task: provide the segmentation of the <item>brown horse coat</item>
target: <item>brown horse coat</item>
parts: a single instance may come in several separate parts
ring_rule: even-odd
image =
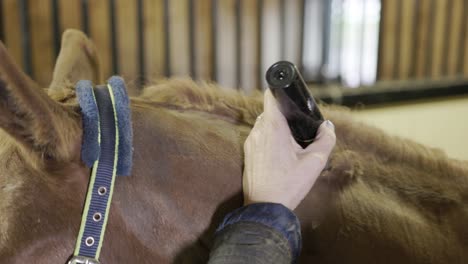
[[[259,97],[248,97],[207,84],[197,84],[190,80],[167,80],[146,88],[141,95],[131,99],[134,131],[134,169],[131,177],[118,178],[101,258],[101,263],[202,263],[206,261],[214,229],[226,212],[241,205],[241,181],[243,161],[243,143],[262,107]],[[468,164],[449,159],[442,153],[410,141],[386,135],[383,131],[356,122],[345,109],[323,105],[322,110],[325,117],[333,121],[336,127],[337,145],[331,157],[330,164],[296,212],[301,220],[304,244],[300,263],[465,263],[468,258],[468,205]],[[82,209],[90,171],[80,162],[81,120],[72,85],[78,79],[90,79],[100,83],[96,52],[91,42],[79,31],[66,31],[51,87],[45,93],[15,66],[4,47],[0,44],[0,191],[0,263],[64,263],[73,251],[80,223]]]

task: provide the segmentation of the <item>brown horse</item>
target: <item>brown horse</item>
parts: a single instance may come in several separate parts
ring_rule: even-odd
[[[236,92],[222,91],[213,85],[195,83],[189,80],[169,80],[146,88],[140,96],[131,99],[134,136],[134,168],[131,177],[117,178],[108,226],[101,256],[102,263],[204,263],[207,259],[214,229],[226,212],[242,205],[241,182],[243,162],[243,143],[262,107],[260,100],[243,96]],[[329,164],[309,194],[296,211],[301,221],[304,245],[300,263],[467,263],[468,254],[468,164],[446,158],[443,153],[403,139],[387,136],[383,131],[355,122],[346,110],[323,105],[322,113],[336,124],[337,144]],[[42,90],[15,65],[2,44],[0,44],[0,237],[0,263],[64,263],[73,251],[81,219],[81,213],[89,177],[89,169],[82,164],[80,154],[82,129],[80,113],[72,85],[79,79],[89,79],[100,83],[96,51],[92,43],[79,31],[67,31],[64,36],[52,83],[46,91]]]

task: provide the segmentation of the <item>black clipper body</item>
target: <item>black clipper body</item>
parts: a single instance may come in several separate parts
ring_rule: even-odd
[[[318,129],[324,119],[314,99],[307,90],[307,87],[299,71],[293,63],[286,61],[281,61],[272,65],[268,70],[266,74],[266,79],[270,89],[277,101],[281,111],[287,120],[293,136],[298,144],[305,148],[312,143],[315,138]]]

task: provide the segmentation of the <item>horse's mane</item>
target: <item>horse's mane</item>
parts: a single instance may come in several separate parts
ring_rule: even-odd
[[[162,106],[184,110],[204,112],[224,117],[246,125],[253,126],[257,117],[263,110],[262,97],[258,96],[247,96],[236,90],[221,89],[216,84],[205,82],[196,82],[190,79],[170,79],[160,81],[152,85],[146,87],[138,98],[140,98]]]

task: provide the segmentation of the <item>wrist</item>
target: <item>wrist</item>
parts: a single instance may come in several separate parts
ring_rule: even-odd
[[[298,256],[301,249],[301,236],[299,219],[297,217],[293,212],[281,204],[273,203],[253,203],[235,210],[227,215],[226,216],[216,232],[218,233],[227,227],[239,223],[256,223],[268,226],[283,236],[288,240],[292,255],[294,259]]]

